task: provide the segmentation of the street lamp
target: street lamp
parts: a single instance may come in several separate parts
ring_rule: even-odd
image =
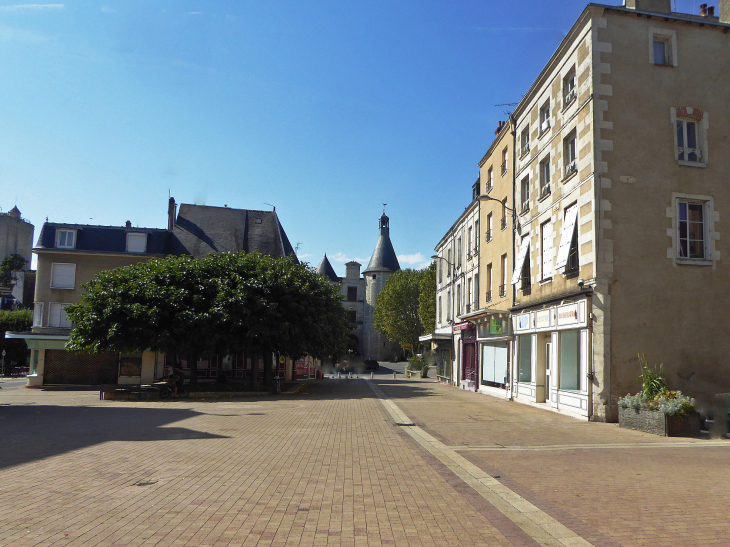
[[[481,198],[491,201],[494,201],[499,203],[502,204],[503,208],[505,209],[514,215],[515,211],[514,209],[507,207],[504,201],[498,199],[488,195],[482,195]]]

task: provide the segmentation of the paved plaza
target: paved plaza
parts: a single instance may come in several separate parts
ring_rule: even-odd
[[[43,391],[24,389],[22,380],[5,380],[0,391],[0,546],[91,545],[95,546],[378,545],[540,545],[659,546],[730,545],[730,441],[668,439],[618,428],[615,424],[587,423],[542,410],[421,380],[394,380],[383,372],[373,380],[318,380],[298,394],[234,399],[138,402],[100,401],[95,391]]]

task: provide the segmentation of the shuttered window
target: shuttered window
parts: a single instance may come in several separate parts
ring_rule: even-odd
[[[68,320],[64,307],[70,304],[55,303],[51,303],[49,309],[49,327],[66,328],[72,328],[72,323]]]
[[[145,253],[146,251],[147,235],[139,233],[127,233],[127,252],[136,253]]]
[[[518,258],[515,264],[515,267],[513,272],[512,283],[514,285],[521,281],[521,277],[522,271],[526,260],[528,260],[529,244],[529,237],[525,235],[520,246]]]
[[[76,264],[60,263],[53,263],[51,270],[51,288],[58,289],[75,289],[75,276]]]
[[[541,225],[542,241],[542,246],[541,250],[542,256],[542,279],[545,280],[551,278],[553,274],[552,257],[553,249],[552,238],[552,225],[549,220]]]
[[[42,325],[43,313],[43,308],[44,306],[42,302],[35,302],[34,305],[33,322],[33,326],[37,326],[40,327],[44,325]]]
[[[557,259],[555,265],[556,270],[566,267],[570,253],[577,225],[578,208],[576,203],[565,210],[565,215],[562,227],[560,245],[558,251]]]

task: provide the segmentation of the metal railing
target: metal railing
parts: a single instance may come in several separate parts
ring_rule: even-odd
[[[487,291],[486,294],[486,302],[490,302],[492,299],[492,291]]]
[[[486,233],[486,242],[490,242],[492,239],[492,232],[491,230],[487,230]]]
[[[504,285],[500,285],[499,290],[499,296],[501,297],[505,297],[506,295],[506,285],[502,284]]]
[[[575,160],[565,166],[565,176],[566,178],[573,174],[573,173],[577,172],[577,163]]]
[[[549,183],[542,185],[540,194],[540,198],[544,198],[545,197],[551,193],[551,188]]]
[[[505,217],[504,216],[501,220],[501,229],[503,230],[506,228],[507,224],[507,218]]]

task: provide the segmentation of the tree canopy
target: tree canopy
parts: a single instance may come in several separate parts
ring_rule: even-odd
[[[421,291],[421,280],[425,271],[408,269],[398,271],[390,276],[377,298],[374,315],[375,319],[374,327],[387,337],[389,341],[397,343],[415,354],[419,346],[419,338],[423,333],[424,329],[419,316],[419,298]]]
[[[347,321],[338,290],[306,265],[299,264],[292,258],[274,258],[256,253],[240,253],[213,253],[201,259],[186,257],[167,257],[99,273],[87,284],[81,302],[66,309],[69,318],[75,323],[67,349],[95,353],[110,351],[131,352],[149,349],[190,355],[194,382],[198,356],[203,354],[248,351],[255,355],[278,352],[295,359],[307,353],[316,357],[326,357],[347,344]],[[265,359],[265,372],[272,364]]]
[[[4,311],[0,310],[0,352],[5,349],[6,353],[5,359],[6,365],[13,361],[20,363],[26,360],[28,354],[28,350],[24,340],[4,339],[4,332],[23,332],[31,330],[32,320],[32,311],[24,309],[13,311]]]

